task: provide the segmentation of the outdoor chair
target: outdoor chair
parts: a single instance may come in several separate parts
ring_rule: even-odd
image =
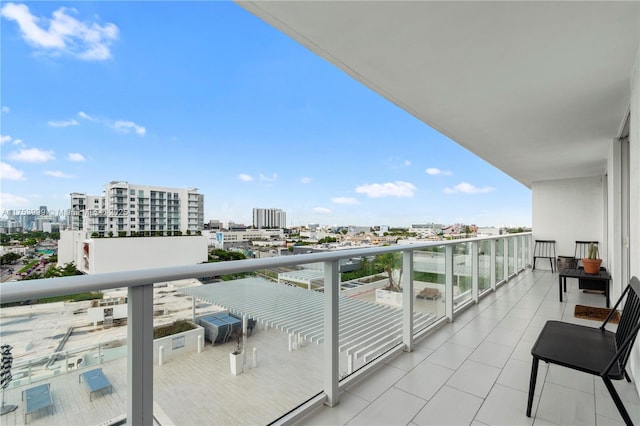
[[[539,258],[549,259],[552,273],[554,272],[554,268],[556,260],[555,240],[535,240],[534,250],[533,257],[533,265],[532,269],[535,269],[536,260]]]
[[[24,419],[24,423],[27,424],[27,415],[37,412],[43,409],[47,409],[47,412],[50,413],[50,408],[54,407],[50,391],[50,383],[46,383],[24,390],[22,393],[22,400],[25,401]]]
[[[109,389],[110,394],[112,391],[112,385],[103,372],[101,368],[97,368],[85,372],[80,374],[78,378],[79,383],[83,380],[89,393],[90,401],[92,401],[92,397],[94,393]]]
[[[640,282],[637,277],[633,277],[607,317],[600,327],[592,327],[558,321],[547,321],[531,351],[533,358],[526,415],[530,418],[536,382],[539,360],[601,377],[626,425],[633,425],[631,418],[613,385],[612,380],[625,379],[632,382],[625,368],[640,327]],[[605,326],[626,295],[626,299],[619,323],[615,332],[606,330]]]

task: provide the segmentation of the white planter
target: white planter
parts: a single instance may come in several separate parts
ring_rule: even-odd
[[[398,292],[394,292],[381,289],[376,289],[376,302],[379,303],[387,304],[400,307],[402,306],[402,293]]]
[[[243,370],[243,358],[242,354],[238,354],[230,353],[230,366],[231,372],[233,375],[237,375],[242,374]]]

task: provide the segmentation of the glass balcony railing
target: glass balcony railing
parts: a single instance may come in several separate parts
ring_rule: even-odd
[[[56,396],[53,403],[73,406],[25,415],[28,424],[104,423],[126,418],[128,424],[153,424],[153,417],[164,417],[178,424],[268,424],[298,407],[324,403],[332,407],[338,402],[341,389],[373,366],[401,351],[412,351],[413,341],[444,322],[455,320],[455,315],[529,265],[531,234],[525,234],[345,250],[117,273],[57,278],[55,282],[43,280],[3,283],[0,302],[4,304],[91,291],[126,295],[126,305],[89,301],[3,308],[3,344],[28,329],[40,329],[15,360],[5,399],[20,401],[22,391],[47,382]],[[82,374],[100,368],[112,386],[111,391],[89,393]],[[197,325],[194,329],[154,339],[154,326],[173,324],[182,319]],[[233,351],[241,352],[234,364]],[[235,367],[243,372],[238,375],[231,373]]]

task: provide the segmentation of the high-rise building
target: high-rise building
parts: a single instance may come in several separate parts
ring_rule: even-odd
[[[201,231],[204,223],[204,195],[198,193],[196,188],[175,188],[129,184],[128,182],[112,181],[105,186],[104,195],[100,196],[77,193],[71,193],[71,214],[69,224],[72,230],[83,230],[97,233],[101,236],[108,235],[110,231],[115,235],[129,235],[133,233],[145,235],[179,231],[183,233]]]
[[[253,208],[253,227],[257,229],[268,228],[286,228],[286,214],[283,210],[279,209],[271,208],[267,209],[259,208]]]

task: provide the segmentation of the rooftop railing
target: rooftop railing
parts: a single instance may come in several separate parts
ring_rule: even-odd
[[[307,254],[81,276],[3,283],[0,294],[1,304],[90,291],[128,288],[126,358],[127,365],[126,390],[127,424],[153,425],[154,407],[154,284],[185,279],[251,273],[279,282],[271,287],[274,293],[286,284],[304,287],[315,292],[302,291],[282,293],[273,304],[266,307],[252,306],[242,297],[219,302],[216,296],[200,296],[201,301],[220,304],[240,316],[254,314],[264,327],[274,328],[287,335],[289,352],[319,342],[322,350],[317,358],[306,360],[321,370],[317,376],[309,377],[309,395],[303,397],[308,408],[321,404],[332,406],[338,403],[340,389],[369,371],[379,363],[401,351],[412,351],[415,340],[427,334],[439,324],[453,320],[458,312],[479,301],[482,297],[526,268],[531,262],[531,233],[416,243],[379,247],[332,250],[322,253]],[[90,356],[80,356],[75,352],[59,352],[48,357],[18,362],[23,380],[32,381],[31,370],[37,365],[51,368],[52,361],[59,361],[63,373],[79,366],[79,358],[85,364],[102,362],[100,347],[88,349]],[[351,279],[341,280],[341,262],[351,264],[358,258],[362,268],[371,270]],[[301,412],[281,409],[282,423],[296,418]],[[289,303],[288,298],[294,293],[299,300]],[[250,363],[251,354],[244,353],[245,363]],[[193,297],[193,317],[198,297]]]

